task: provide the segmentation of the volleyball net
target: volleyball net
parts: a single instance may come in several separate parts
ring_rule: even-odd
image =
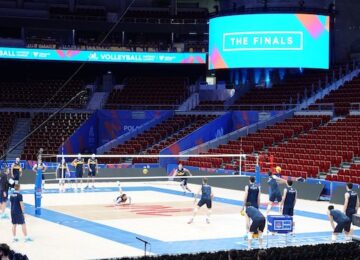
[[[102,155],[82,154],[62,154],[49,156],[45,156],[52,161],[44,172],[45,177],[45,182],[72,181],[76,181],[80,179],[94,179],[97,181],[138,181],[155,180],[172,181],[184,178],[184,176],[189,179],[197,179],[205,177],[210,178],[230,178],[255,173],[259,164],[264,164],[263,158],[256,154],[208,154],[181,154],[177,155],[145,154],[132,155],[122,154],[106,154]],[[186,169],[183,174],[180,164]]]

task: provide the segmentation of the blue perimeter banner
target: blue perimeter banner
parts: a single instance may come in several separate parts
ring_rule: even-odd
[[[14,59],[37,60],[67,61],[94,62],[100,62],[131,63],[153,63],[176,64],[206,64],[206,53],[185,53],[139,52],[128,52],[106,51],[71,50],[48,49],[16,48],[0,47],[0,59]]]
[[[95,153],[97,148],[106,143],[126,133],[131,132],[152,119],[161,117],[166,114],[169,110],[152,110],[142,111],[120,110],[98,110],[85,122],[77,129],[75,133],[66,140],[63,147],[59,147],[59,153],[70,154],[82,153],[85,151],[89,153]]]
[[[248,68],[314,68],[329,69],[329,55],[330,21],[329,16],[306,14],[251,14],[249,15],[236,15],[213,18],[209,23],[209,48],[208,65],[209,69]]]

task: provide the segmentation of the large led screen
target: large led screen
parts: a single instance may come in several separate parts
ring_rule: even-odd
[[[329,65],[329,16],[306,14],[252,14],[250,15],[237,15],[214,18],[210,20],[209,27],[209,52],[208,63],[209,69],[244,68],[318,68],[327,69]]]

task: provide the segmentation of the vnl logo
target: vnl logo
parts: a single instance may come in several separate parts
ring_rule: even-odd
[[[272,51],[277,50],[281,51],[296,50],[303,50],[303,32],[299,31],[267,31],[263,32],[243,32],[223,33],[223,51]]]

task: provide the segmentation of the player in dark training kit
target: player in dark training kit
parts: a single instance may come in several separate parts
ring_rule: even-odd
[[[188,169],[184,168],[182,164],[180,163],[176,171],[176,176],[192,176],[192,175]],[[192,191],[189,189],[187,184],[188,178],[181,178],[181,182],[180,185],[182,188],[184,192],[185,195],[187,190],[189,192],[191,193]]]
[[[280,212],[282,212],[282,215],[289,216],[293,216],[294,214],[294,208],[296,203],[297,197],[297,191],[296,189],[292,187],[293,183],[292,179],[287,181],[287,186],[284,190],[283,194],[282,201],[279,206],[280,206]],[[293,229],[295,225],[295,224],[294,220],[293,223]]]
[[[201,194],[201,197],[194,209],[192,218],[188,221],[188,225],[189,224],[193,223],[195,217],[199,209],[204,205],[206,205],[208,210],[207,211],[207,216],[206,221],[209,225],[210,223],[210,218],[212,206],[212,201],[214,196],[212,192],[212,189],[210,185],[208,185],[208,180],[207,178],[203,178],[202,184],[201,188],[195,197],[195,199],[194,203],[196,204],[197,199]]]
[[[13,188],[15,184],[19,184],[19,180],[22,175],[22,168],[20,162],[20,158],[16,158],[14,163],[11,166],[11,177],[12,177],[14,181],[14,185],[11,186],[11,188]]]
[[[73,160],[72,164],[75,168],[76,178],[77,178],[76,183],[75,192],[77,192],[79,180],[80,180],[80,190],[83,191],[82,182],[83,175],[84,171],[84,160],[81,156],[81,154],[78,154],[78,158],[74,159],[74,162]]]
[[[265,227],[266,221],[266,220],[263,214],[256,208],[252,206],[251,206],[249,202],[248,201],[245,205],[245,214],[248,223],[251,223],[249,230],[248,237],[248,249],[251,249],[252,240],[254,234],[258,234],[260,248],[262,247],[263,239],[262,235]]]
[[[0,177],[0,218],[2,219],[6,219],[10,217],[5,213],[8,198],[9,180],[8,176],[9,174],[9,169],[7,168],[3,169],[5,170],[1,170]]]
[[[98,162],[96,158],[95,159],[95,154],[92,154],[91,158],[89,158],[88,163],[88,178],[89,178],[87,182],[87,186],[84,188],[86,189],[90,188],[89,183],[92,182],[92,187],[94,190],[95,186],[95,181],[94,177],[96,176],[98,168]]]
[[[40,158],[37,163],[34,165],[32,169],[34,173],[38,173],[37,172],[38,169],[42,171],[43,174],[47,169],[47,165],[46,167],[45,162],[44,164]],[[42,174],[42,189],[45,189],[45,176],[46,175]]]
[[[351,183],[347,183],[346,187],[346,191],[345,196],[344,194],[345,200],[343,210],[346,215],[352,222],[352,218],[353,214],[357,214],[357,213],[359,206],[359,201],[358,194],[354,191],[352,190],[353,186],[353,184]]]
[[[334,209],[334,205],[330,205],[327,212],[328,218],[333,229],[332,240],[334,242],[336,241],[338,234],[341,234],[344,230],[345,234],[345,239],[350,241],[351,237],[351,221],[348,216],[344,215],[346,214],[344,213],[339,210]],[[334,222],[336,222],[337,223],[336,228]]]
[[[249,201],[250,205],[258,209],[260,204],[260,195],[261,197],[260,187],[256,184],[255,183],[255,177],[251,176],[249,179],[249,185],[246,185],[245,188],[244,200],[244,204],[242,208],[242,212],[244,212],[245,208],[245,204]],[[248,221],[246,224],[246,227],[247,233],[249,232],[250,224]]]
[[[279,183],[286,183],[286,180],[279,178],[281,177],[275,176],[270,170],[268,174],[269,176],[268,180],[267,182],[269,186],[269,202],[267,208],[266,214],[268,215],[272,207],[275,202],[281,203],[282,199],[282,197],[281,192],[279,187]]]
[[[16,236],[16,229],[17,225],[21,225],[23,234],[25,237],[25,242],[32,241],[32,240],[27,234],[27,228],[25,222],[24,211],[24,207],[22,194],[20,194],[20,185],[16,183],[15,187],[15,191],[10,195],[11,209],[11,220],[13,225],[12,230],[13,238],[13,242],[18,242],[19,240]]]

